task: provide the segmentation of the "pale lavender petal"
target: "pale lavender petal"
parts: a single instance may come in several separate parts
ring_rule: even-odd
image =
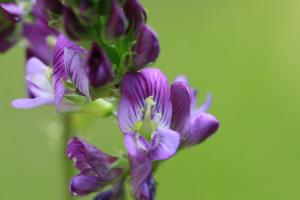
[[[117,158],[104,153],[92,145],[81,139],[74,136],[69,142],[67,148],[67,154],[68,158],[74,161],[77,168],[83,173],[93,174],[103,181],[111,181],[118,177],[122,173],[122,169],[118,168],[110,169],[112,164],[117,161]]]
[[[206,113],[202,112],[193,118],[191,122],[191,130],[188,138],[186,138],[187,140],[187,144],[189,145],[196,144],[202,142],[212,135],[212,134],[216,132],[219,126],[219,122],[218,121],[213,115]]]
[[[70,191],[73,195],[77,196],[81,196],[86,195],[90,193],[94,192],[99,189],[105,186],[98,177],[94,176],[89,176],[81,174],[78,175],[73,177],[70,183]]]
[[[187,129],[189,128],[188,123],[191,116],[191,104],[193,96],[192,97],[192,92],[187,83],[183,82],[175,82],[171,87],[171,92],[172,112],[172,121],[171,126],[172,130],[179,132],[183,137],[188,130]]]
[[[47,66],[40,60],[37,58],[33,57],[29,59],[26,64],[26,74],[29,75],[37,74],[41,73],[42,74],[47,70]]]
[[[154,135],[152,139],[152,150],[150,151],[148,155],[151,160],[163,160],[168,159],[173,156],[176,152],[179,146],[180,142],[180,135],[176,132],[172,130],[168,129],[164,129],[166,130],[157,130]]]
[[[131,185],[132,191],[134,195],[137,200],[154,200],[155,196],[156,189],[155,182],[152,175],[152,164],[150,160],[146,160],[142,162],[139,161],[134,159],[131,159]]]
[[[54,104],[54,98],[52,97],[38,97],[34,98],[29,98],[17,99],[12,102],[12,106],[16,108],[22,109],[26,109],[38,107],[44,105],[49,105]]]
[[[86,72],[85,64],[85,60],[84,56],[87,54],[82,51],[75,51],[71,49],[65,48],[64,53],[65,67],[68,74],[71,78],[72,81],[80,92],[89,98],[90,98],[89,85],[89,81]]]
[[[139,72],[133,73],[128,73],[124,78],[121,85],[121,99],[119,104],[118,119],[120,128],[124,132],[129,132],[133,131],[135,123],[141,120],[144,114],[143,110],[147,104],[145,102],[148,97],[152,96],[155,104],[152,110],[153,120],[155,120],[159,128],[170,127],[171,117],[170,87],[167,80],[164,74],[160,70],[153,68],[146,68]]]
[[[189,83],[187,77],[182,75],[178,76],[177,76],[174,81],[174,83],[178,82],[182,82],[188,84]]]
[[[22,7],[15,3],[0,3],[0,9],[6,18],[14,22],[19,22],[21,19],[21,17],[24,13],[24,9],[23,11]]]

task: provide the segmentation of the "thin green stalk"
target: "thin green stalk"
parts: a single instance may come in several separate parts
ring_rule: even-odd
[[[62,117],[63,128],[62,132],[62,139],[61,150],[62,152],[60,153],[62,158],[61,162],[62,166],[63,178],[62,176],[63,183],[62,200],[70,200],[74,199],[71,195],[69,191],[69,183],[70,179],[72,176],[72,165],[70,161],[68,159],[66,153],[66,147],[69,140],[72,136],[74,133],[73,134],[72,121],[72,114],[64,114]]]

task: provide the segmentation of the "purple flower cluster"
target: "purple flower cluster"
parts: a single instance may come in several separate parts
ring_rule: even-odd
[[[81,196],[100,191],[95,200],[125,200],[125,191],[124,186],[130,176],[132,193],[137,200],[154,200],[157,188],[153,172],[153,165],[171,158],[181,149],[196,145],[204,141],[216,132],[219,126],[219,122],[208,110],[211,104],[210,94],[202,106],[197,107],[197,91],[190,86],[186,78],[182,76],[177,77],[171,85],[163,72],[155,68],[147,67],[158,58],[160,50],[158,37],[154,30],[146,23],[147,15],[139,0],[86,0],[80,1],[38,0],[32,2],[32,9],[33,21],[27,23],[25,11],[15,3],[0,3],[0,10],[5,22],[0,29],[0,51],[5,51],[15,44],[18,39],[13,33],[18,25],[22,30],[21,35],[28,41],[27,50],[27,60],[25,74],[28,98],[13,100],[12,105],[17,108],[32,108],[44,105],[55,105],[58,112],[98,112],[96,104],[103,104],[104,100],[112,106],[117,105],[114,112],[117,118],[119,127],[124,136],[124,142],[127,152],[119,156],[112,156],[103,152],[79,137],[72,138],[67,145],[67,157],[74,162],[79,173],[70,180],[70,190],[72,195]],[[114,108],[111,108],[109,114],[113,113]],[[48,25],[53,23],[54,29]]]

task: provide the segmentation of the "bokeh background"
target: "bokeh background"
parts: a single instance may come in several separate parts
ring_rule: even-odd
[[[155,177],[159,183],[157,200],[166,200],[198,199],[205,200],[300,200],[300,132],[299,128],[300,108],[300,0],[294,0],[174,0],[143,0],[149,14],[149,22],[159,34],[162,52],[156,66],[161,68],[168,76],[170,81],[178,74],[184,74],[188,76],[192,85],[200,90],[200,103],[207,92],[212,92],[214,101],[211,112],[217,116],[221,122],[221,127],[218,133],[202,145],[182,151],[173,158],[163,164]],[[66,187],[62,174],[60,163],[64,158],[59,146],[60,130],[60,121],[53,108],[43,108],[31,110],[15,110],[10,105],[12,99],[25,96],[23,76],[24,50],[21,43],[0,58],[0,197],[4,200],[31,199],[56,200],[61,198],[62,188]],[[105,151],[116,153],[122,148],[122,136],[113,120],[91,119],[88,130],[83,131],[85,125],[78,124],[79,128],[75,134],[81,135]]]

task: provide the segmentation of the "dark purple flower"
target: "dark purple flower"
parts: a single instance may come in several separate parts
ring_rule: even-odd
[[[60,1],[61,0],[37,0],[41,7],[43,8],[44,12],[45,12],[49,11],[54,13],[57,14],[61,14],[63,10],[64,6],[63,5]]]
[[[160,48],[157,34],[155,32],[150,26],[146,25],[141,25],[138,30],[138,37],[136,42],[134,46],[133,45],[134,59],[134,65],[139,68],[140,68],[151,62],[153,62],[158,58],[160,50]]]
[[[91,50],[87,60],[87,72],[90,83],[95,88],[103,86],[108,83],[112,81],[114,77],[114,74],[112,69],[112,65],[109,59],[101,48],[95,43],[94,43]]]
[[[69,142],[67,148],[67,154],[68,158],[74,161],[76,168],[81,172],[79,174],[73,177],[70,183],[70,190],[73,195],[86,195],[99,189],[103,188],[109,184],[113,181],[119,178],[123,171],[123,169],[119,168],[112,168],[112,166],[117,160],[117,158],[104,153],[92,145],[81,139],[74,136]]]
[[[164,74],[160,70],[153,68],[147,68],[137,72],[128,73],[124,78],[121,85],[121,97],[119,105],[118,116],[119,127],[125,135],[124,143],[131,157],[134,157],[141,161],[149,159],[150,160],[164,160],[173,156],[179,146],[180,138],[178,133],[170,129],[172,111],[172,107],[170,99],[170,88],[167,80]]]
[[[172,113],[172,121],[171,128],[176,131],[180,133],[183,146],[184,145],[193,145],[202,142],[218,130],[219,124],[218,120],[212,115],[206,112],[209,107],[211,103],[211,99],[209,95],[203,106],[196,108],[196,92],[191,89],[184,77],[179,77],[174,83],[171,87]]]
[[[6,2],[8,3],[0,3],[0,11],[6,18],[6,19],[10,20],[15,23],[20,21],[22,16],[24,13],[24,11],[22,7],[15,3],[10,3]]]
[[[122,36],[126,31],[126,19],[125,14],[122,8],[117,2],[118,1],[114,0],[112,3],[110,12],[107,24],[107,34],[109,38],[114,38]]]
[[[11,48],[18,40],[18,37],[15,32],[16,32],[16,25],[11,23],[12,24],[7,24],[4,28],[0,30],[0,52],[4,52]],[[0,28],[2,28],[1,26],[0,24]],[[0,23],[2,23],[1,20]]]
[[[14,100],[12,103],[13,107],[25,109],[32,108],[44,105],[54,104],[54,91],[52,87],[52,85],[49,79],[51,73],[51,69],[48,67],[38,59],[36,58],[32,58],[28,60],[26,67],[26,80],[28,89],[30,94],[31,94],[32,98],[26,98]]]
[[[140,0],[126,0],[124,7],[124,9],[126,16],[128,19],[130,23],[130,25],[135,25],[133,26],[137,27],[141,24],[145,22],[147,18],[147,14],[146,14],[145,10],[139,1]]]
[[[122,180],[117,183],[109,190],[102,192],[97,195],[94,200],[125,200],[124,185],[124,180]]]
[[[69,78],[72,80],[78,90],[89,98],[88,81],[85,71],[85,65],[83,64],[84,58],[87,54],[86,50],[82,48],[75,43],[69,40],[62,34],[58,36],[56,45],[54,50],[53,63],[52,61],[53,67],[53,81],[55,93],[55,99],[56,105],[58,108],[62,105],[63,98],[67,91],[64,85],[64,81],[65,81]]]
[[[152,164],[150,160],[139,161],[138,159],[132,157],[131,160],[131,188],[134,195],[137,200],[153,200],[155,199],[156,191],[156,186],[155,181],[152,174]]]
[[[64,25],[64,29],[69,38],[76,40],[80,39],[80,36],[87,32],[86,28],[80,21],[71,8],[64,7],[64,20],[63,18]]]

